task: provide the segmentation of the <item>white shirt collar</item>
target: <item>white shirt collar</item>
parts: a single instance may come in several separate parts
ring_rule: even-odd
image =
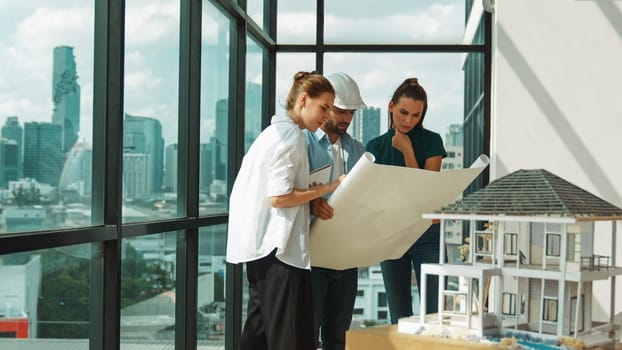
[[[321,141],[322,139],[322,138],[326,137],[327,141],[330,143],[331,143],[329,138],[325,131],[323,129],[319,128],[315,131],[315,135],[318,141]],[[337,141],[340,141],[341,139],[340,135],[339,137],[338,135]]]

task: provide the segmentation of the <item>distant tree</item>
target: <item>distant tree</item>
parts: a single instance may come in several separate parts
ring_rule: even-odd
[[[121,301],[121,309],[174,288],[174,284],[168,273],[157,264],[148,264],[137,250],[129,244],[125,244],[125,254],[122,266]]]
[[[154,295],[162,293],[170,290],[174,288],[173,282],[169,276],[169,273],[165,270],[158,264],[153,264],[149,266],[148,271],[150,275],[151,286],[152,288],[151,293]]]
[[[49,250],[42,253],[41,258],[41,263],[44,268],[38,306],[38,338],[89,338],[89,301],[90,279],[90,261],[88,260],[69,256],[56,250]],[[58,261],[63,261],[63,265],[59,265]]]
[[[14,189],[12,192],[15,202],[19,207],[34,205],[41,204],[41,196],[39,188],[34,185],[35,184],[30,184],[29,188],[25,188],[21,185]]]
[[[41,290],[38,305],[38,338],[89,338],[89,310],[90,298],[91,260],[80,257],[69,249],[61,250],[51,249],[45,251],[41,254],[42,274]],[[126,243],[124,250],[125,254],[122,262],[121,301],[121,308],[129,306],[173,288],[173,283],[166,271],[156,264],[149,265],[138,251],[130,245]]]

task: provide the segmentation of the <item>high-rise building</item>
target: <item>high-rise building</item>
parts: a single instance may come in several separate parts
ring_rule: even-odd
[[[261,131],[262,115],[262,109],[261,94],[262,92],[261,85],[254,83],[246,83],[245,108],[245,152],[247,152],[250,146]]]
[[[216,106],[216,121],[214,137],[210,140],[211,148],[214,153],[212,160],[213,165],[212,169],[214,173],[214,179],[222,180],[226,180],[226,173],[223,161],[227,159],[228,145],[228,99],[222,99],[217,101]]]
[[[485,55],[481,53],[472,52],[466,53],[463,61],[464,81],[464,103],[463,108],[464,112],[463,123],[463,164],[470,165],[482,154],[489,154],[490,149],[486,146],[487,130],[490,126],[485,115],[485,110],[490,101],[486,99],[485,68]],[[488,181],[488,171],[484,170],[465,190],[463,194],[465,195],[475,191],[485,186]],[[471,40],[472,43],[480,43],[485,41],[486,33],[485,17],[481,16],[475,32]],[[471,6],[467,6],[467,19],[470,15],[471,11]],[[465,223],[464,232],[468,232],[468,223]]]
[[[62,126],[50,123],[28,122],[24,124],[24,141],[23,174],[24,177],[35,179],[39,182],[53,186],[57,186],[59,181],[64,159],[62,144]]]
[[[17,177],[18,179],[22,177],[23,167],[23,129],[20,124],[17,116],[8,116],[4,124],[1,129],[0,137],[8,140],[12,140],[16,142],[18,146],[18,172]]]
[[[442,161],[442,167],[441,171],[449,170],[462,169],[464,161],[464,136],[462,124],[452,124],[448,126],[448,130],[445,136],[444,144],[447,155]],[[445,224],[445,236],[447,258],[449,262],[454,262],[460,260],[460,253],[459,248],[463,243],[463,228],[461,224],[448,220]]]
[[[445,148],[447,152],[447,157],[444,158],[442,164],[442,170],[460,169],[463,168],[463,152],[464,148],[463,141],[463,129],[461,124],[451,124],[448,128],[448,132],[446,133],[444,142]]]
[[[18,178],[19,147],[16,141],[3,138],[0,138],[0,188],[8,188],[9,181],[16,181]]]
[[[62,191],[71,191],[83,196],[91,195],[92,181],[92,148],[87,143],[77,143],[66,156],[59,183],[59,189]]]
[[[212,156],[210,160],[210,166],[213,173],[213,180],[219,180],[226,181],[226,168],[223,160],[225,160],[228,158],[221,158],[222,148],[224,148],[226,145],[221,144],[220,140],[215,137],[210,138],[209,148],[212,153]]]
[[[219,145],[224,146],[219,149],[219,154],[218,158],[223,159],[227,159],[228,131],[228,99],[222,99],[217,101],[216,106],[216,112],[215,129],[214,136],[218,141]]]
[[[177,192],[178,164],[178,144],[177,143],[166,146],[165,151],[165,160],[164,164],[165,168],[164,179],[164,188],[165,192]]]
[[[216,138],[210,137],[211,143],[203,143],[200,145],[199,156],[199,191],[207,196],[209,193],[209,189],[214,179],[215,174],[218,168],[221,176],[224,180],[224,174],[225,168],[222,164],[218,165],[213,161],[214,147],[218,150]],[[173,192],[177,192],[177,144],[167,145],[165,150],[164,175],[164,187],[166,191]]]
[[[372,139],[380,135],[380,108],[376,107],[368,107],[357,110],[350,126],[349,131],[350,135],[361,142],[364,146]]]
[[[76,69],[75,58],[73,52],[73,47],[65,46],[54,47],[53,58],[52,97],[54,107],[52,117],[52,123],[61,126],[63,131],[62,136],[62,145],[64,153],[69,152],[78,139],[78,134],[80,127],[80,87],[77,81],[78,77]]]
[[[359,141],[363,143],[363,146],[366,146],[366,143],[364,143],[362,141],[362,132],[363,122],[361,118],[361,109],[357,109],[355,113],[350,125],[347,131],[352,137]]]
[[[461,124],[452,124],[448,126],[448,131],[445,136],[445,146],[455,146],[464,147],[464,137],[463,128]]]
[[[144,153],[123,153],[123,191],[124,199],[131,198],[137,198],[148,195],[150,192],[150,181],[151,177],[149,172],[151,167],[150,156]]]
[[[124,153],[141,154],[147,155],[149,159],[148,174],[149,185],[148,190],[151,193],[157,193],[162,192],[163,187],[164,169],[164,141],[162,135],[162,130],[161,123],[156,119],[148,117],[135,116],[126,113],[124,123],[124,146],[123,144]],[[126,170],[124,165],[124,171]]]
[[[355,303],[353,311],[352,327],[360,327],[365,320],[375,320],[384,323],[390,321],[385,287],[383,281],[380,265],[374,265],[367,267],[360,267],[358,270],[358,283]],[[412,310],[417,314],[419,310],[419,297],[417,285],[411,283],[412,306]]]
[[[211,148],[209,143],[201,143],[200,148],[200,152],[199,156],[200,168],[199,188],[200,192],[205,193],[209,193],[209,187],[213,180],[214,179],[212,159],[213,157],[213,152]]]

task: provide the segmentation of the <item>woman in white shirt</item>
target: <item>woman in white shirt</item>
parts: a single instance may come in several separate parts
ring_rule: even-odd
[[[328,184],[309,186],[309,168],[303,128],[314,132],[326,120],[334,101],[334,89],[326,78],[315,72],[299,72],[294,75],[294,80],[287,99],[287,116],[273,116],[270,125],[256,139],[245,156],[231,192],[228,228],[227,261],[231,263],[246,263],[249,286],[249,297],[247,317],[242,336],[241,349],[298,350],[315,349],[310,273],[309,238],[309,211],[308,202],[336,189],[343,177]]]

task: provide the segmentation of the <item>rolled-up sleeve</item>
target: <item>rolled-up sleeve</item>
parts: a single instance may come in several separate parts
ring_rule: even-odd
[[[300,159],[300,155],[296,145],[291,143],[283,143],[276,146],[272,156],[268,161],[267,168],[267,177],[268,181],[267,188],[267,193],[268,197],[284,195],[290,193],[294,188],[295,173]]]

